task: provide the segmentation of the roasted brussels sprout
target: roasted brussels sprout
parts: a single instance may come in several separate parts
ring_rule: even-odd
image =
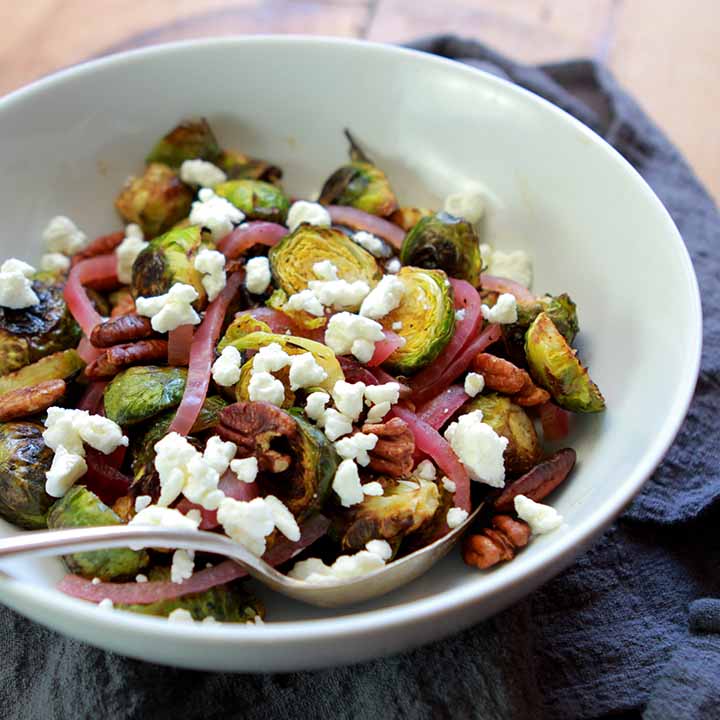
[[[483,414],[483,421],[492,427],[497,434],[508,439],[508,444],[503,455],[506,472],[511,476],[524,474],[539,462],[542,457],[542,451],[533,422],[523,408],[512,402],[508,397],[495,393],[490,393],[477,396],[463,408],[463,412],[470,412],[476,410],[481,410]]]
[[[120,215],[126,222],[139,224],[147,238],[153,238],[168,230],[189,214],[194,194],[192,190],[180,180],[176,172],[165,164],[151,163],[145,170],[143,175],[129,181],[116,199],[115,206]]]
[[[184,392],[188,369],[178,367],[138,366],[131,367],[115,376],[104,390],[104,408],[107,417],[122,426],[136,424],[178,405]]]
[[[534,302],[518,302],[517,307],[518,320],[514,323],[502,326],[504,337],[507,344],[524,354],[524,346],[525,334],[530,325],[541,312],[545,312],[550,318],[570,346],[579,330],[576,306],[570,296],[564,293],[558,296],[545,295],[537,298]]]
[[[387,219],[402,228],[405,232],[409,232],[422,218],[430,216],[434,214],[432,210],[424,208],[418,208],[406,206],[397,208]]]
[[[135,297],[146,297],[164,294],[176,283],[184,283],[194,287],[199,296],[194,305],[197,310],[202,310],[207,302],[207,295],[202,283],[202,275],[195,269],[194,262],[196,255],[205,245],[202,230],[196,226],[176,228],[151,241],[145,249],[141,251],[134,263],[132,273],[132,291]]]
[[[51,507],[46,523],[50,529],[123,525],[119,516],[92,492],[83,486],[75,485]],[[149,556],[145,550],[135,551],[128,548],[110,549],[75,553],[63,556],[65,563],[70,571],[88,578],[98,577],[102,580],[133,576],[149,564]]]
[[[6,375],[0,377],[0,395],[17,389],[35,386],[45,381],[57,379],[70,379],[84,367],[85,363],[73,348],[55,353],[42,358],[36,362]]]
[[[244,179],[230,181],[217,185],[214,189],[217,195],[225,198],[242,211],[248,220],[263,220],[281,224],[285,223],[289,207],[289,200],[282,190],[276,186],[269,183],[257,180]]]
[[[269,251],[269,257],[275,284],[289,296],[307,289],[309,281],[318,279],[313,271],[313,264],[325,260],[330,260],[337,268],[339,277],[349,282],[360,280],[365,281],[372,288],[381,280],[382,273],[374,257],[339,230],[332,228],[302,225]]]
[[[27,529],[41,529],[47,527],[47,512],[55,500],[45,492],[46,472],[52,464],[53,453],[44,443],[42,438],[43,426],[30,422],[10,422],[0,424],[0,516],[17,526]]]
[[[241,179],[260,180],[271,183],[275,183],[282,178],[282,170],[268,162],[258,159],[252,158],[242,153],[231,150],[224,150],[221,154],[217,161],[217,165],[225,172],[229,179]]]
[[[604,398],[576,356],[576,352],[572,349],[546,312],[541,312],[533,322],[525,335],[525,350],[531,375],[536,383],[547,390],[558,405],[570,411],[590,413],[603,411],[605,407]]]
[[[160,140],[146,158],[146,164],[161,163],[178,169],[185,160],[194,159],[201,159],[213,162],[220,156],[220,148],[213,132],[205,118],[184,120]]]
[[[412,267],[403,267],[397,276],[405,284],[405,291],[401,305],[380,320],[387,331],[402,324],[395,332],[405,339],[405,344],[394,352],[385,363],[387,367],[399,374],[408,375],[415,373],[433,361],[442,351],[450,341],[454,333],[455,321],[454,294],[446,275],[442,270],[428,270]]]
[[[375,539],[384,539],[396,547],[405,536],[417,530],[432,519],[440,505],[440,491],[434,482],[413,476],[408,479],[416,484],[414,488],[407,482],[392,480],[382,480],[385,490],[383,496],[366,496],[362,502],[343,513],[342,524],[344,528],[341,540],[342,548],[348,550],[358,550],[363,548],[368,541]]]
[[[253,317],[248,313],[238,313],[235,317],[227,329],[218,346],[218,352],[222,352],[223,349],[237,340],[253,332],[261,332],[272,333],[271,328],[264,322]]]
[[[480,285],[480,278],[482,263],[478,237],[471,223],[443,212],[420,219],[408,233],[403,242],[399,258],[403,264],[431,269],[436,268],[444,270],[449,276],[466,280],[476,287]]]
[[[351,162],[335,171],[326,181],[321,191],[319,202],[325,204],[349,205],[369,213],[385,217],[397,208],[397,200],[386,175],[368,159],[346,129],[345,134],[350,144],[350,153]]]
[[[36,361],[52,353],[77,346],[81,336],[81,330],[68,310],[63,297],[64,282],[56,275],[47,273],[38,273],[33,282],[33,288],[40,302],[36,305],[21,309],[0,308],[0,375],[4,375]]]

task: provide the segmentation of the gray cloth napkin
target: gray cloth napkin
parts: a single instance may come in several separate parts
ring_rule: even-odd
[[[720,718],[720,604],[716,599],[720,576],[720,502],[720,456],[714,409],[720,405],[720,306],[719,218],[714,204],[677,151],[603,68],[584,61],[537,67],[519,65],[474,42],[438,36],[417,42],[415,47],[487,69],[548,98],[599,132],[638,168],[670,210],[688,245],[700,281],[705,315],[705,343],[701,376],[689,417],[666,460],[622,519],[566,572],[509,610],[452,638],[406,654],[359,665],[318,672],[243,676],[169,669],[119,657],[57,635],[6,609],[0,610],[0,709],[6,719],[65,718],[294,718],[558,718],[641,717],[650,719]]]

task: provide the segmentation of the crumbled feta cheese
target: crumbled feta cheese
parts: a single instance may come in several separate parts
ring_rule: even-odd
[[[335,448],[339,456],[344,459],[354,460],[360,465],[364,467],[368,465],[370,461],[368,451],[374,449],[378,439],[377,435],[370,433],[366,434],[359,432],[349,437],[343,438],[335,443]]]
[[[365,546],[365,549],[369,552],[376,555],[385,561],[389,560],[392,556],[392,549],[389,543],[384,540],[376,540],[378,539],[369,541]]]
[[[179,497],[187,483],[190,463],[199,456],[197,449],[190,444],[185,437],[175,432],[171,432],[155,444],[154,449],[155,453],[154,466],[159,475],[160,485],[160,495],[157,502],[159,506],[167,507]]]
[[[190,550],[178,549],[173,554],[171,566],[171,582],[179,584],[191,577],[194,569],[194,551]]]
[[[66,272],[70,267],[70,259],[61,253],[53,252],[43,254],[41,258],[40,265],[41,270],[48,272]]]
[[[327,378],[327,374],[323,368],[319,365],[312,353],[307,352],[291,356],[289,378],[291,389],[294,390],[307,387],[317,386]]]
[[[391,408],[391,404],[388,402],[381,402],[371,407],[371,408],[368,412],[366,418],[366,422],[370,424],[379,423],[387,414]]]
[[[514,506],[519,518],[527,522],[533,535],[545,534],[554,530],[561,526],[563,522],[563,517],[555,509],[550,506],[536,502],[529,498],[523,495],[517,495],[514,499]]]
[[[225,256],[221,253],[215,250],[204,248],[196,256],[194,262],[195,269],[202,274],[201,282],[208,296],[208,300],[211,302],[217,298],[226,285]]]
[[[256,457],[253,456],[245,458],[231,460],[230,467],[240,481],[247,483],[253,483],[256,479],[258,472],[258,462]]]
[[[55,451],[60,444],[70,452],[81,456],[85,455],[83,442],[106,455],[113,452],[118,446],[128,446],[128,438],[124,436],[119,425],[111,420],[99,415],[91,415],[88,411],[53,407],[48,408],[44,424],[46,429],[43,433],[43,439],[46,445]]]
[[[135,498],[134,509],[136,513],[140,512],[142,510],[147,507],[152,503],[152,499],[150,495],[140,495]]]
[[[455,311],[455,318],[456,322],[460,322],[460,321],[464,320],[466,313],[466,309],[462,308]]]
[[[401,330],[403,326],[403,322],[401,321],[396,321],[392,323],[391,329],[394,331]]]
[[[464,191],[451,194],[446,197],[444,204],[444,211],[456,217],[462,218],[473,225],[479,222],[485,212],[486,203],[485,198],[482,192],[468,189]]]
[[[340,310],[358,308],[370,291],[368,284],[361,280],[350,282],[342,279],[328,281],[320,280],[312,280],[308,282],[308,288],[314,295],[322,306]]]
[[[221,169],[212,163],[201,159],[184,160],[180,168],[180,177],[182,181],[187,184],[210,188],[213,188],[218,185],[227,181],[227,175]]]
[[[179,529],[197,529],[200,519],[183,514],[178,510],[157,505],[150,505],[139,512],[130,520],[128,524],[142,526],[163,527]]]
[[[0,267],[0,306],[13,309],[20,309],[29,307],[39,304],[39,299],[32,286],[32,279],[35,269],[30,265],[15,258],[4,261]]]
[[[362,485],[363,494],[373,496],[382,496],[384,493],[384,489],[381,483],[376,481],[372,481]]]
[[[485,385],[485,381],[483,375],[475,372],[471,372],[465,377],[464,388],[465,393],[471,397],[474,397],[484,389]]]
[[[203,454],[203,460],[221,476],[228,468],[237,451],[237,446],[232,441],[224,441],[218,436],[211,436],[207,441]]]
[[[44,230],[42,236],[49,251],[61,253],[67,255],[72,255],[85,247],[87,243],[87,236],[77,227],[73,221],[64,216],[57,216],[52,218]]]
[[[424,480],[433,481],[436,477],[436,470],[435,466],[431,461],[426,459],[421,461],[415,468],[412,474]]]
[[[274,377],[268,372],[263,371],[259,372],[253,371],[248,387],[248,393],[250,401],[261,401],[268,402],[277,406],[281,406],[285,397],[285,390],[282,382]]]
[[[322,418],[322,424],[318,422],[319,426],[324,427],[325,434],[328,439],[333,442],[339,438],[352,432],[352,419],[332,407],[324,411]]]
[[[321,428],[324,422],[325,407],[329,401],[330,397],[328,393],[317,391],[310,394],[306,399],[305,412],[308,418],[316,422]]]
[[[211,372],[215,383],[224,387],[235,385],[239,380],[241,372],[242,357],[239,351],[234,346],[230,345],[224,348],[219,358],[213,363]]]
[[[271,534],[276,527],[284,534],[288,533],[288,539],[299,539],[300,535],[298,526],[293,517],[281,502],[272,495],[265,498],[256,498],[250,501],[240,501],[227,497],[222,500],[217,515],[218,521],[223,527],[228,536],[258,556],[263,555],[266,549],[266,537]]]
[[[358,420],[359,416],[363,409],[363,400],[366,386],[363,382],[349,383],[341,379],[334,384],[332,391],[332,395],[336,409],[354,421]]]
[[[211,233],[213,241],[217,243],[233,230],[233,226],[242,222],[246,216],[227,199],[217,196],[211,188],[202,188],[198,194],[199,201],[193,202],[189,219],[192,224],[207,228]]]
[[[365,397],[368,404],[377,404],[385,402],[392,404],[396,404],[399,399],[400,384],[395,381],[376,385],[367,385],[365,389]]]
[[[507,253],[498,250],[491,253],[487,265],[487,272],[492,275],[512,280],[528,288],[531,286],[533,273],[532,263],[527,253],[519,250]]]
[[[202,515],[199,509],[191,509],[186,512],[185,515],[198,525],[202,522]]]
[[[394,257],[386,262],[385,267],[386,272],[391,274],[395,274],[399,273],[402,267],[402,264],[398,258]]]
[[[120,282],[128,284],[132,282],[132,269],[137,256],[150,244],[144,240],[144,235],[142,229],[136,224],[129,224],[125,229],[125,237],[115,250],[115,254],[117,259],[117,272]]]
[[[372,234],[365,231],[357,231],[352,236],[352,240],[377,258],[385,258],[389,256],[392,251],[384,241]]]
[[[137,574],[135,577],[135,582],[140,584],[148,582],[148,578],[146,575],[142,574]]]
[[[384,339],[382,326],[374,320],[347,312],[341,312],[332,316],[329,320],[325,335],[325,344],[338,355],[351,353],[361,362],[365,363],[370,360],[374,352],[374,343]]]
[[[403,479],[399,479],[397,482],[398,486],[403,488],[407,491],[414,491],[418,490],[420,486],[419,483],[411,480]]]
[[[268,257],[260,256],[249,259],[246,263],[245,268],[245,282],[248,292],[255,294],[261,294],[265,293],[271,281],[271,274]]]
[[[183,608],[176,608],[168,614],[167,618],[168,622],[177,623],[190,623],[194,622],[192,614],[187,610]]]
[[[330,567],[318,558],[311,558],[297,562],[287,575],[291,578],[309,583],[322,585],[364,576],[375,570],[382,568],[393,553],[387,541],[370,541],[366,548],[353,555],[340,555]]]
[[[444,476],[441,481],[443,486],[448,492],[452,493],[456,493],[456,483],[448,478],[449,477]]]
[[[331,218],[327,210],[321,205],[317,203],[305,201],[297,201],[292,204],[289,210],[286,224],[291,232],[295,231],[301,224],[305,223],[316,226],[329,227],[332,223]]]
[[[401,280],[393,275],[385,275],[374,289],[365,298],[362,302],[359,313],[362,316],[376,319],[384,317],[399,306],[405,291],[405,285]]]
[[[451,423],[444,433],[445,438],[450,442],[451,447],[468,471],[472,479],[496,487],[504,487],[505,470],[503,454],[508,444],[507,438],[499,436],[490,425],[482,422],[482,412],[477,410],[460,416],[456,422]]]
[[[371,482],[364,485],[361,484],[357,466],[353,460],[346,459],[341,462],[336,471],[332,486],[339,498],[341,503],[346,508],[361,502],[365,494],[379,496],[383,494],[383,490],[382,485],[378,482]]]
[[[503,324],[510,324],[517,321],[517,306],[516,299],[511,293],[502,293],[497,299],[495,305],[491,308],[485,304],[480,305],[483,317],[489,322]]]
[[[336,266],[329,260],[323,260],[313,264],[312,271],[319,280],[328,281],[334,281],[339,279],[338,270]]]
[[[199,297],[197,291],[190,285],[182,283],[175,283],[167,293],[152,297],[137,297],[136,302],[137,314],[151,318],[151,326],[156,332],[165,333],[187,324],[195,325],[200,323],[200,318],[191,304]]]
[[[451,530],[458,527],[468,518],[468,512],[462,508],[454,507],[448,510],[446,520],[448,526]]]
[[[218,624],[218,621],[212,616],[205,616],[201,622],[203,624],[209,625],[214,624]]]
[[[101,582],[100,578],[96,577],[93,577],[92,581],[90,582],[94,585],[100,584]]]
[[[291,295],[288,299],[282,309],[290,312],[297,311],[303,311],[315,316],[320,317],[324,315],[324,308],[312,290],[307,289]]]
[[[281,500],[271,494],[264,498],[265,503],[269,508],[271,512],[275,526],[286,538],[293,542],[299,541],[301,536],[300,529],[294,516]]]
[[[104,598],[98,603],[97,607],[103,610],[111,610],[115,607],[113,601],[109,598]]]

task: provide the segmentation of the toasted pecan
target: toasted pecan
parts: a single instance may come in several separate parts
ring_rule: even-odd
[[[535,385],[529,375],[526,384],[519,393],[512,396],[512,401],[518,405],[525,407],[529,407],[543,404],[550,399],[549,393],[545,390]]]
[[[126,344],[118,345],[108,348],[85,368],[85,375],[90,379],[95,379],[114,376],[125,367],[139,363],[149,363],[166,360],[168,345],[165,340],[149,339]]]
[[[493,517],[490,521],[491,527],[484,528],[481,532],[466,536],[463,545],[463,558],[466,563],[480,569],[486,569],[500,562],[512,560],[516,554],[517,550],[527,545],[530,538],[530,528],[524,521],[514,519],[507,515],[500,514]]]
[[[0,421],[6,421],[35,414],[45,410],[57,402],[64,394],[66,390],[66,382],[61,379],[43,381],[35,386],[16,389],[6,393],[0,398]]]
[[[532,382],[527,372],[519,368],[509,361],[495,356],[489,353],[480,353],[473,359],[473,367],[475,371],[481,373],[485,381],[485,388],[508,394],[514,394],[522,391],[528,382]]]
[[[372,433],[378,437],[375,447],[369,451],[370,460],[369,467],[374,471],[395,478],[402,478],[410,474],[414,464],[413,457],[415,446],[414,436],[405,422],[399,418],[393,418],[387,422],[375,424],[364,424],[361,431],[367,434]]]
[[[125,236],[125,231],[119,231],[105,235],[100,236],[91,241],[85,248],[74,254],[71,260],[72,267],[79,262],[97,256],[112,253],[122,242]]]
[[[149,337],[153,332],[150,319],[136,314],[129,314],[112,318],[96,325],[91,334],[90,341],[95,347],[103,348]]]

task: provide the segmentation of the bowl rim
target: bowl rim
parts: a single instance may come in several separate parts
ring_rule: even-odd
[[[678,268],[688,292],[689,313],[688,322],[694,341],[686,348],[684,373],[674,390],[671,408],[654,440],[644,451],[620,487],[581,522],[569,528],[548,547],[532,556],[526,556],[522,564],[509,563],[499,572],[481,575],[483,582],[448,589],[430,596],[378,609],[329,618],[271,622],[261,626],[246,626],[167,623],[166,619],[126,613],[108,613],[52,588],[46,588],[0,574],[0,589],[20,608],[26,603],[76,617],[80,615],[96,627],[140,632],[157,639],[204,640],[216,645],[240,647],[244,644],[295,642],[309,635],[315,640],[355,637],[411,625],[421,624],[464,609],[483,598],[500,593],[510,602],[525,584],[530,590],[551,570],[553,576],[570,563],[582,548],[599,535],[630,502],[661,461],[677,434],[689,408],[700,366],[702,342],[702,312],[698,284],[687,248],[668,211],[639,173],[614,147],[574,117],[542,97],[509,81],[453,60],[410,48],[358,39],[326,36],[262,34],[250,36],[211,37],[152,45],[88,60],[47,75],[0,98],[0,112],[65,79],[85,76],[105,67],[121,65],[175,52],[189,52],[215,47],[244,45],[321,46],[353,49],[383,54],[391,60],[398,58],[424,64],[442,66],[454,72],[483,82],[523,103],[542,107],[544,111],[567,124],[593,144],[602,148],[618,171],[630,176],[641,194],[654,206],[667,228],[667,240],[678,246],[681,263]],[[504,607],[501,596],[498,607]]]

